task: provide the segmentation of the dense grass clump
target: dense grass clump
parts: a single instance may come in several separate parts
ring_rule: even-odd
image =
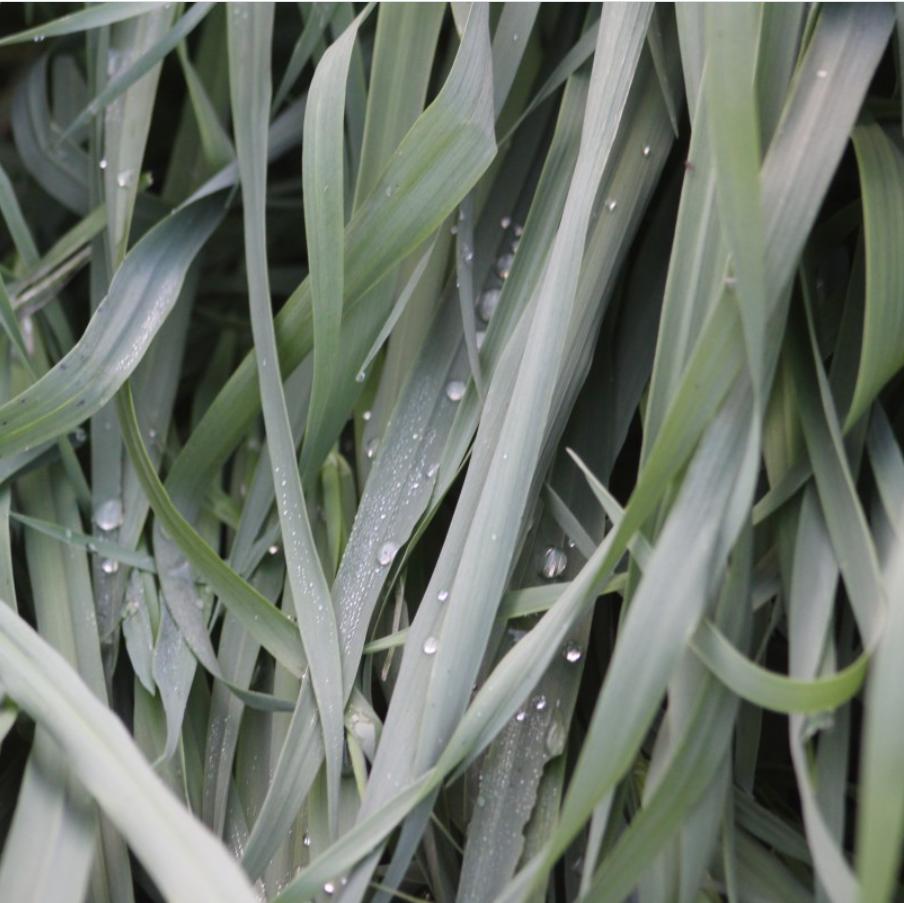
[[[467,901],[889,901],[902,898],[904,615],[904,170],[900,45],[890,4],[177,4],[3,5],[0,19],[0,563],[0,901]]]

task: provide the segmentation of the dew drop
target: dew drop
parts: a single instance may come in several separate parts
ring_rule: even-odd
[[[378,448],[379,442],[377,438],[372,438],[367,441],[365,448],[365,455],[367,459],[372,460],[375,458]]]
[[[485,341],[486,335],[486,331],[482,330],[477,332],[476,331],[475,340],[476,347],[479,351],[481,349]]]
[[[94,512],[94,520],[97,526],[103,531],[111,531],[122,525],[123,521],[123,509],[121,500],[115,499],[109,499],[98,506]]]
[[[543,711],[547,706],[547,701],[545,695],[538,695],[533,701],[533,706],[536,711]]]
[[[39,35],[34,36],[33,40],[35,43],[39,43],[44,41],[46,36],[42,34],[37,34]]]
[[[433,479],[437,475],[439,468],[439,463],[432,463],[425,469],[424,474],[427,479]]]
[[[466,387],[464,382],[460,380],[452,380],[446,385],[445,392],[447,398],[454,402],[460,401],[464,395]]]
[[[437,598],[440,603],[447,601],[449,597],[449,590],[442,590],[438,592]]]
[[[550,757],[557,757],[563,753],[566,745],[567,733],[566,729],[560,718],[554,717],[549,726],[545,740],[546,750]]]
[[[816,74],[818,79],[825,79],[828,75],[828,70],[823,68],[818,69]]]
[[[328,895],[332,895],[335,891],[335,886],[333,882],[326,882],[323,886],[324,892]]]
[[[515,224],[513,231],[515,237],[520,238],[523,234],[523,226],[519,224]]]
[[[567,556],[563,550],[557,547],[550,546],[546,549],[543,556],[543,560],[540,572],[541,576],[547,579],[555,579],[563,573],[567,565]]]
[[[119,564],[115,559],[106,558],[101,561],[101,570],[107,574],[113,574],[117,572],[119,568]]]
[[[431,636],[425,640],[422,648],[425,655],[432,656],[437,652],[438,646],[438,642],[436,638]]]
[[[511,218],[508,216],[504,216],[500,222],[501,228],[505,230],[509,228],[511,224]]]
[[[513,254],[506,254],[497,259],[497,272],[501,279],[507,279],[510,273],[514,258]]]
[[[311,845],[311,839],[309,835],[305,833],[302,840],[303,846],[309,848]]]
[[[370,421],[373,413],[369,410],[365,410],[362,414],[362,420],[366,422]]]
[[[398,545],[392,542],[385,542],[379,550],[377,558],[380,565],[385,567],[392,563],[398,551]]]
[[[356,375],[356,382],[361,383],[365,382],[366,377],[366,373],[362,368]]]
[[[605,205],[608,211],[612,212],[616,209],[617,205],[617,201],[614,199],[607,200]]]
[[[117,186],[122,189],[126,188],[130,183],[132,176],[131,170],[124,170],[117,175]]]
[[[107,166],[108,166],[108,162],[106,158],[102,158],[99,162],[98,166],[102,170],[106,170]]]
[[[642,153],[644,157],[649,157],[651,154],[651,149],[650,145],[645,145],[643,148]]]
[[[575,643],[571,642],[566,645],[563,653],[565,660],[569,663],[576,663],[580,661],[583,653],[580,646]]]
[[[489,289],[481,294],[478,301],[477,310],[479,316],[485,323],[490,321],[498,306],[501,295],[500,289]]]
[[[279,553],[279,544],[273,544],[269,546],[268,551],[269,555],[274,556]]]
[[[525,710],[521,710],[516,713],[515,718],[515,722],[521,723],[525,721],[527,714]]]
[[[452,225],[450,228],[450,234],[454,236],[458,234],[458,229],[457,225]]]

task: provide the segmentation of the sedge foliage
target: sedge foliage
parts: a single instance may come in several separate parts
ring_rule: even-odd
[[[0,198],[0,900],[74,901],[426,900],[881,901],[899,899],[904,814],[902,688],[904,643],[904,156],[896,11],[887,4],[108,4],[2,8]]]

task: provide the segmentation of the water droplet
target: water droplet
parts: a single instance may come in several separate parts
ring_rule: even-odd
[[[816,74],[818,79],[825,79],[828,75],[828,70],[823,68],[818,69]]]
[[[507,279],[510,273],[514,258],[513,254],[506,254],[497,259],[497,272],[501,279]]]
[[[521,723],[525,721],[527,714],[525,710],[521,710],[516,713],[515,718],[515,722]]]
[[[124,610],[124,614],[126,618],[134,617],[139,612],[140,604],[137,600],[133,599],[127,603]]]
[[[479,351],[481,349],[485,341],[486,337],[486,331],[482,330],[477,332],[476,331],[475,340],[476,347]]]
[[[37,34],[39,35],[34,36],[33,40],[35,43],[39,43],[44,41],[46,36],[42,34]]]
[[[377,438],[372,438],[367,441],[365,448],[365,455],[367,459],[372,460],[375,458],[378,449],[379,441]]]
[[[132,179],[133,174],[131,170],[124,170],[117,175],[117,186],[122,189],[128,187]]]
[[[545,741],[547,752],[550,757],[557,757],[563,753],[566,745],[567,733],[565,726],[560,717],[553,717],[548,729]]]
[[[576,544],[574,540],[570,538],[569,538],[566,543],[568,549],[572,549],[576,548]]]
[[[466,387],[464,382],[460,380],[452,380],[446,385],[445,392],[447,398],[454,402],[460,401],[464,395]]]
[[[519,38],[519,37],[518,33],[513,33],[513,42],[517,42]]]
[[[578,644],[571,642],[566,645],[563,653],[565,660],[569,663],[576,663],[580,661],[582,657],[582,649]]]
[[[424,474],[427,479],[433,479],[437,475],[439,468],[439,463],[433,463],[425,468]]]
[[[543,560],[540,572],[541,576],[547,579],[555,579],[563,573],[567,565],[567,556],[563,550],[557,547],[550,547],[546,549],[543,556]]]
[[[123,509],[121,499],[109,499],[98,506],[94,512],[94,521],[99,528],[104,531],[111,531],[122,525],[123,521]]]
[[[117,572],[119,568],[119,564],[115,559],[106,558],[101,561],[101,570],[107,574],[113,574]]]
[[[436,638],[431,636],[425,640],[422,648],[425,655],[432,656],[437,652],[438,646],[438,642]]]
[[[324,892],[328,895],[332,895],[335,891],[335,886],[333,882],[326,882],[323,886]]]
[[[614,199],[608,199],[605,205],[608,211],[612,212],[616,209],[617,205],[617,201]]]
[[[158,434],[156,429],[152,428],[150,428],[148,432],[148,435],[149,439],[154,440],[156,439]]]
[[[98,165],[101,170],[106,170],[108,163],[107,159],[105,157],[100,160]]]
[[[454,236],[455,235],[457,235],[458,231],[457,225],[452,225],[450,228],[450,234]]]
[[[365,382],[366,377],[366,372],[362,369],[357,373],[356,378],[356,382],[361,383]]]
[[[533,706],[536,711],[543,711],[547,706],[547,701],[545,695],[538,695],[533,701]]]
[[[481,294],[478,301],[477,310],[479,316],[485,323],[490,321],[498,306],[501,295],[500,289],[489,289]]]
[[[362,420],[366,422],[370,421],[373,413],[369,410],[365,410],[362,414]]]
[[[513,227],[513,232],[516,238],[520,238],[523,233],[523,226],[519,224],[515,224],[514,229]]]
[[[273,544],[269,546],[268,551],[269,555],[274,556],[279,553],[279,544]]]
[[[447,601],[449,597],[449,590],[442,590],[438,592],[437,598],[440,603]]]
[[[500,222],[501,228],[505,230],[509,228],[511,224],[511,218],[508,216],[504,216]]]
[[[473,251],[469,249],[466,249],[463,255],[465,262],[469,263],[473,261],[474,255]]]
[[[309,848],[311,845],[311,839],[309,835],[305,832],[302,839],[303,846]]]
[[[398,551],[398,545],[392,542],[386,542],[380,548],[377,556],[378,562],[381,566],[387,566],[392,563]]]
[[[87,437],[87,434],[84,428],[78,427],[74,432],[73,437],[74,441],[78,443],[82,443],[86,441]]]
[[[643,156],[648,158],[651,154],[651,149],[650,145],[644,145],[642,152]]]

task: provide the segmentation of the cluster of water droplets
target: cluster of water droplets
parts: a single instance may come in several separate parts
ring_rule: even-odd
[[[121,499],[113,498],[107,500],[96,507],[93,514],[94,521],[99,530],[105,533],[109,533],[117,529],[122,525],[124,517]],[[106,557],[100,563],[101,570],[106,574],[111,575],[116,573],[119,569],[119,561]],[[94,551],[93,547],[89,545],[89,550]]]

